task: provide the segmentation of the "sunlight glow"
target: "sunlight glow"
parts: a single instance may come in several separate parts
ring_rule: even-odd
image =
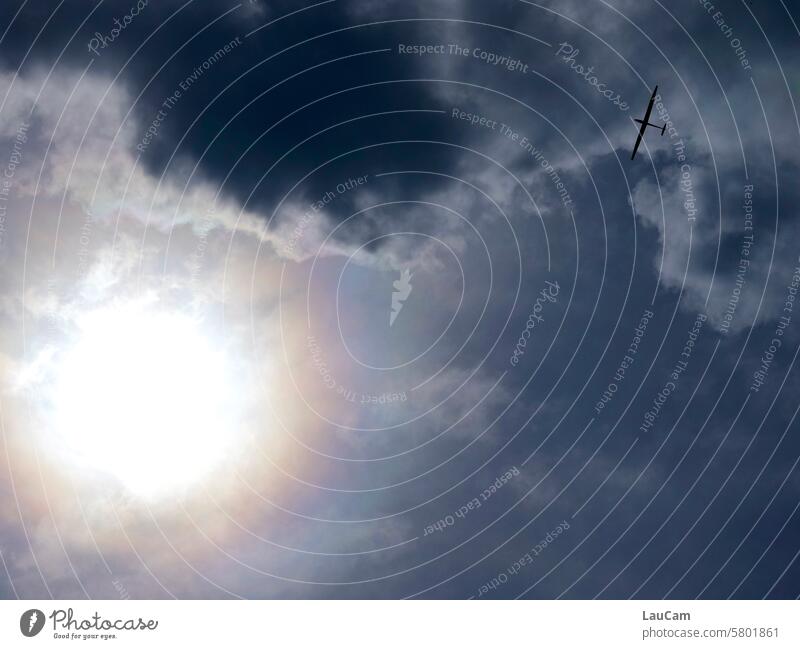
[[[194,483],[208,473],[225,455],[231,441],[231,424],[233,391],[225,357],[202,332],[197,323],[186,315],[153,310],[152,306],[130,303],[91,312],[79,320],[80,334],[75,344],[65,352],[57,366],[53,407],[55,429],[67,450],[87,466],[115,477],[136,495],[150,497]]]

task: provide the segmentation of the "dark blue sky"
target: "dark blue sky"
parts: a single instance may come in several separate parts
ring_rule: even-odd
[[[0,166],[12,172],[0,230],[0,357],[5,375],[42,379],[32,392],[3,379],[4,441],[0,475],[0,591],[5,597],[278,598],[796,598],[800,593],[798,383],[800,256],[798,217],[800,7],[794,2],[591,0],[241,2],[57,3],[11,1],[0,7]],[[237,366],[238,418],[218,433],[236,442],[211,476],[156,502],[138,500],[107,467],[90,467],[59,451],[58,422],[49,415],[47,379],[81,314],[149,292],[163,308],[199,314]],[[648,129],[635,160],[629,159],[638,124],[655,85],[660,94],[650,119],[668,130]]]

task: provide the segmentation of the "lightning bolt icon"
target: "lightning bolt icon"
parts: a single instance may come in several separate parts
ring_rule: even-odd
[[[33,611],[30,616],[29,623],[29,631],[31,631],[36,623],[38,618],[37,613],[36,611]]]
[[[401,274],[400,279],[393,282],[394,290],[392,294],[392,303],[390,317],[390,325],[391,327],[399,314],[405,301],[409,296],[413,287],[410,282],[412,275],[409,269],[405,269]]]

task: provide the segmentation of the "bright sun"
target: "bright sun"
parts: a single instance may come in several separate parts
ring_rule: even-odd
[[[212,344],[193,319],[185,315],[154,310],[149,305],[131,304],[93,311],[79,320],[80,334],[75,344],[65,352],[57,366],[53,398],[54,427],[67,451],[90,468],[112,475],[138,496],[151,497],[189,485],[204,476],[223,457],[230,442],[232,390],[225,355]]]

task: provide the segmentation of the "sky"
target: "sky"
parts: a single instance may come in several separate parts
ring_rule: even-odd
[[[0,591],[4,599],[80,598],[792,599],[800,596],[800,450],[797,358],[800,347],[799,164],[800,6],[792,0],[753,4],[739,0],[513,0],[137,1],[102,2],[7,0],[0,8]],[[639,125],[656,85],[655,103],[638,152],[630,159]]]

